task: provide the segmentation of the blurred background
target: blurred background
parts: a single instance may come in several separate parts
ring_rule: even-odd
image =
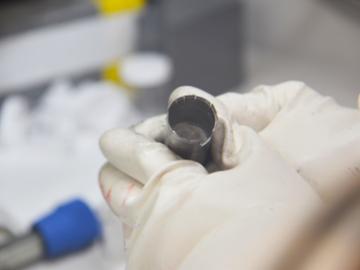
[[[98,148],[98,138],[106,130],[113,127],[126,127],[153,115],[165,112],[169,95],[174,88],[181,85],[194,85],[216,95],[229,91],[247,92],[259,84],[273,84],[288,80],[302,80],[323,94],[334,96],[342,105],[355,106],[360,88],[360,1],[355,0],[99,0],[4,0],[0,2],[0,228],[6,228],[13,234],[21,234],[28,231],[34,221],[58,205],[74,198],[81,198],[95,211],[103,228],[102,239],[84,251],[54,262],[35,265],[32,269],[122,269],[124,263],[121,226],[104,204],[97,183],[97,173],[104,160]]]

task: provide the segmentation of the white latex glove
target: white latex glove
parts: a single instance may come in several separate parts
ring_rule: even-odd
[[[354,181],[360,181],[360,111],[353,109],[341,107],[331,98],[322,96],[303,83],[292,81],[273,86],[259,86],[250,93],[244,94],[228,93],[219,97],[232,114],[238,123],[249,126],[259,132],[260,137],[294,166],[300,175],[305,178],[323,199],[329,200],[338,195],[340,190],[346,189]],[[360,108],[360,96],[357,104]]]
[[[126,224],[128,231],[128,269],[132,270],[217,269],[265,269],[271,265],[286,248],[293,233],[311,211],[321,205],[320,199],[313,189],[276,151],[272,149],[251,129],[232,121],[231,116],[218,100],[192,87],[181,87],[172,94],[170,100],[183,95],[196,94],[206,98],[214,104],[218,118],[212,149],[213,157],[219,167],[232,168],[209,174],[199,163],[181,159],[173,153],[164,145],[153,139],[162,140],[165,121],[162,116],[150,120],[130,130],[113,130],[106,133],[101,140],[101,147],[109,163],[104,166],[100,174],[100,183],[102,191],[111,208]]]

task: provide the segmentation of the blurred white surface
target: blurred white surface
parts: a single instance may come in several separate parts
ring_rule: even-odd
[[[5,188],[0,189],[0,210],[4,209],[10,217],[13,231],[19,233],[26,231],[33,221],[53,208],[58,204],[74,197],[80,197],[86,200],[92,207],[98,208],[106,227],[103,245],[95,246],[87,252],[58,261],[53,264],[40,265],[38,269],[109,269],[113,266],[119,267],[124,261],[116,261],[116,254],[123,260],[121,225],[104,205],[97,181],[98,171],[104,160],[98,146],[98,138],[107,129],[120,126],[126,127],[138,121],[137,113],[133,108],[125,93],[112,84],[101,82],[87,82],[75,86],[66,81],[58,81],[49,90],[34,109],[29,109],[26,100],[19,97],[13,97],[6,100],[1,114],[0,139],[0,186]]]

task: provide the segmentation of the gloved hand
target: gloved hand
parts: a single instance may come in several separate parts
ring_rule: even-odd
[[[131,130],[115,130],[107,132],[101,139],[101,147],[109,162],[103,168],[100,174],[100,184],[103,193],[113,211],[124,221],[128,230],[128,270],[145,269],[167,270],[174,269],[265,269],[278,259],[286,247],[293,234],[312,210],[321,206],[321,202],[312,185],[299,175],[293,165],[283,158],[265,142],[264,135],[259,136],[256,132],[248,127],[239,125],[236,111],[231,107],[230,113],[219,100],[191,87],[182,87],[173,93],[170,100],[183,95],[196,94],[208,99],[214,106],[218,116],[216,130],[213,140],[212,151],[213,158],[217,165],[228,170],[218,171],[210,174],[198,163],[181,159],[156,140],[162,141],[165,119],[161,116],[147,121]],[[254,128],[260,121],[249,122]]]
[[[341,194],[341,190],[348,190],[348,186],[356,181],[360,182],[360,111],[339,106],[332,98],[322,96],[301,82],[286,82],[275,86],[259,86],[250,93],[244,94],[228,93],[219,97],[235,118],[238,123],[251,127],[258,132],[261,138],[293,166],[294,166],[300,175],[304,177],[323,199],[328,201]],[[358,105],[360,109],[360,96],[359,95]]]

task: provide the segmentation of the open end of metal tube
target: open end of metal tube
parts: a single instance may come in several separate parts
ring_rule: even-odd
[[[216,113],[212,104],[205,99],[197,96],[192,95],[182,97],[172,102],[168,109],[168,117],[169,133],[165,141],[168,147],[184,159],[190,159],[204,164],[210,159],[209,152],[212,138],[212,134],[216,123]]]
[[[174,101],[170,106],[168,112],[168,118],[169,124],[172,130],[181,138],[187,141],[200,143],[208,141],[211,136],[215,126],[215,119],[216,121],[215,112],[213,106],[206,100],[197,96],[185,96]]]
[[[197,96],[191,95],[193,96],[185,96],[177,99],[171,103],[168,109],[168,117],[169,133],[165,141],[168,147],[183,158],[193,160],[205,164],[209,159],[209,153],[211,142],[212,134],[215,127],[216,119],[216,114],[213,105],[205,99]]]
[[[168,113],[168,120],[170,128],[181,138],[191,143],[197,143],[201,144],[206,143],[211,139],[212,133],[214,129],[216,120],[216,116],[215,111],[212,105],[206,100],[200,97],[196,96],[185,96],[176,100],[169,106]]]

